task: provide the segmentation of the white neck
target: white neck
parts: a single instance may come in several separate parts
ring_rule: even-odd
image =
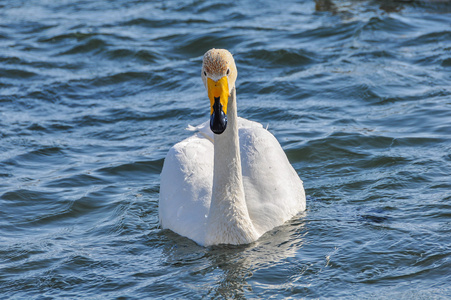
[[[214,134],[214,170],[212,198],[207,222],[206,245],[221,244],[245,244],[256,240],[258,236],[250,219],[245,199],[242,176],[239,139],[238,133],[237,114],[236,95],[235,88],[233,88],[228,104],[227,112],[228,123],[225,131],[219,135]]]

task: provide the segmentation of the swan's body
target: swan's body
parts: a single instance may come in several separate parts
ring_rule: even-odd
[[[305,208],[305,194],[301,180],[290,164],[280,145],[273,135],[263,128],[261,124],[237,117],[235,82],[237,73],[233,58],[228,51],[213,49],[205,53],[202,74],[212,104],[210,126],[207,122],[195,128],[195,134],[172,147],[167,154],[161,175],[159,210],[161,226],[193,240],[201,245],[230,244],[245,244],[255,241],[265,232],[284,223]]]

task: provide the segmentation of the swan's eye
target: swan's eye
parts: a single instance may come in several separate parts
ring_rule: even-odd
[[[208,76],[207,75],[206,71],[202,72],[204,73],[204,76]]]
[[[230,71],[230,69],[227,69],[226,74],[227,75],[229,75]]]

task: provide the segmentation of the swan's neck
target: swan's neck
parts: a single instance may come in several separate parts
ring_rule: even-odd
[[[256,240],[258,236],[250,219],[245,199],[242,176],[237,117],[236,92],[234,88],[228,102],[227,114],[228,122],[226,130],[222,134],[214,136],[214,169],[212,199],[207,222],[206,245],[221,244],[245,244]]]

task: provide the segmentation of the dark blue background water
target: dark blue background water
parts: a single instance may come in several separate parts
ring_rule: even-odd
[[[0,1],[0,298],[25,299],[262,298],[331,298],[444,299],[451,296],[451,5],[449,1],[252,1],[213,1]],[[304,183],[308,197],[307,211],[286,224],[269,232],[256,242],[246,246],[201,248],[191,241],[158,228],[159,175],[168,148],[191,134],[183,128],[208,120],[209,103],[200,78],[201,56],[210,48],[228,48],[235,56],[239,72],[237,84],[239,115],[264,124],[277,137]]]

